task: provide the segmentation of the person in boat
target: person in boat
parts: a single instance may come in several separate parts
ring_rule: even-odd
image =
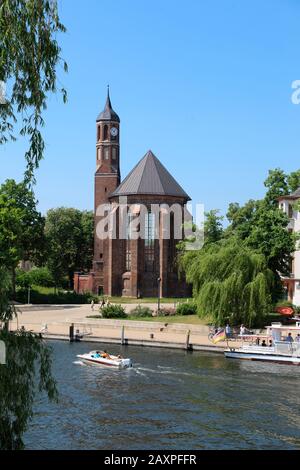
[[[288,333],[288,335],[285,340],[285,341],[290,343],[293,342],[293,338],[291,333]]]
[[[99,352],[100,351],[96,351],[94,355],[92,356],[95,358],[100,358],[101,356]]]
[[[263,340],[261,346],[266,347],[267,345],[265,340]]]
[[[231,328],[229,324],[227,324],[225,328],[225,333],[227,338],[230,338],[232,335]]]
[[[299,343],[300,343],[300,334],[297,334],[296,338],[295,336],[295,341]]]
[[[102,358],[106,358],[109,359],[110,357],[106,350],[105,349],[101,355]]]
[[[246,329],[244,325],[242,324],[240,328],[240,335],[245,335],[246,333]]]
[[[273,345],[273,343],[271,339],[269,341],[269,347],[272,347]]]

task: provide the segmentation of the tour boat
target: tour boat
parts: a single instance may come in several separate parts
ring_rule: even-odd
[[[131,359],[127,358],[126,359],[119,356],[111,355],[106,353],[102,351],[91,351],[91,352],[84,354],[77,355],[77,357],[81,359],[85,364],[94,365],[98,365],[111,367],[122,368],[128,368],[132,367],[132,363]]]
[[[284,326],[280,323],[272,323],[272,325],[267,328],[267,335],[262,336],[258,335],[253,335],[251,342],[247,343],[243,342],[242,346],[238,348],[229,347],[224,353],[226,358],[239,359],[243,359],[255,361],[263,361],[280,363],[285,364],[300,365],[300,343],[299,339],[300,331],[300,322],[296,322],[296,326]],[[266,346],[262,346],[260,343],[261,338],[265,339]],[[288,334],[292,335],[293,341],[287,341]],[[249,341],[249,336],[246,337]],[[271,340],[271,346],[269,345]]]

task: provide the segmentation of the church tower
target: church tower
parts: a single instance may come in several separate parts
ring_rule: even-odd
[[[109,203],[109,196],[116,190],[120,183],[120,148],[119,144],[120,128],[120,121],[119,117],[112,107],[108,88],[107,98],[104,110],[98,115],[96,122],[96,161],[95,184],[95,230],[102,216],[97,214],[99,207]],[[94,242],[94,260],[93,264],[94,278],[94,292],[100,294],[108,292],[108,286],[106,286],[107,273],[106,273],[108,262],[107,258],[108,254],[108,240],[99,239],[95,231]]]

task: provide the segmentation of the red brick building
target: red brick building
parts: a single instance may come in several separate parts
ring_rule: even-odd
[[[163,297],[177,297],[190,295],[190,290],[184,280],[179,278],[176,261],[177,251],[176,246],[179,240],[183,238],[183,229],[184,217],[187,213],[186,203],[191,199],[152,152],[148,151],[121,184],[120,175],[120,119],[112,108],[109,93],[104,110],[96,119],[96,162],[95,185],[95,228],[93,269],[89,274],[75,273],[74,283],[76,292],[91,291],[99,295],[139,297],[150,297],[159,295]]]

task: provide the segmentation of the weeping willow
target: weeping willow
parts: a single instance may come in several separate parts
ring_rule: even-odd
[[[0,450],[15,450],[24,448],[23,436],[33,415],[33,405],[37,390],[45,392],[50,400],[57,400],[56,384],[51,374],[51,351],[38,336],[23,329],[13,332],[9,332],[8,323],[16,313],[14,308],[9,301],[9,295],[11,288],[11,279],[8,272],[4,267],[0,267],[0,340],[5,342],[6,350],[6,364],[0,364]]]
[[[274,283],[274,274],[267,266],[265,257],[246,247],[242,243],[235,240],[222,240],[198,251],[187,252],[180,259],[181,269],[185,272],[187,281],[193,285],[193,292],[198,308],[198,312],[201,317],[211,316],[216,324],[222,325],[226,322],[235,323],[244,323],[250,327],[261,323],[266,314],[270,312],[272,303],[272,298],[271,294]]]

